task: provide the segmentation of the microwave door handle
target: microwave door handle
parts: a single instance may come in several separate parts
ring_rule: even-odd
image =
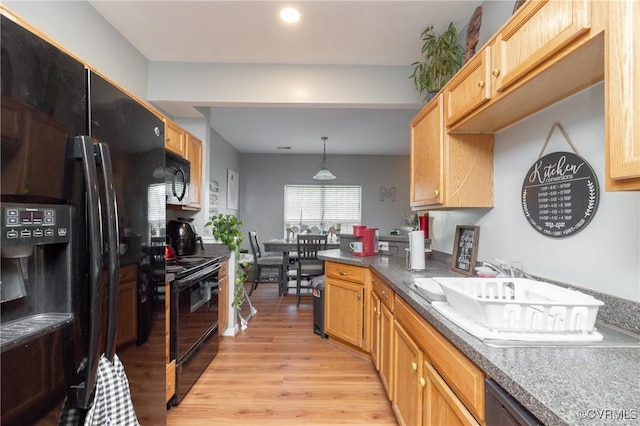
[[[185,196],[186,192],[186,175],[184,171],[183,171],[181,167],[178,167],[173,179],[172,183],[172,187],[173,195],[180,201],[182,201]],[[182,183],[183,181],[182,191],[180,195],[177,194],[176,189],[176,177],[179,172],[182,176]]]
[[[103,264],[101,250],[102,240],[102,229],[100,213],[100,205],[95,155],[91,139],[87,136],[77,136],[72,139],[75,157],[81,160],[86,188],[86,202],[88,223],[87,227],[89,251],[89,310],[90,316],[89,325],[88,348],[85,370],[84,382],[72,385],[71,390],[77,406],[85,409],[90,407],[96,380],[98,362],[100,355],[100,348],[99,341],[101,325],[102,291],[101,273]]]
[[[115,354],[116,346],[117,318],[119,283],[119,252],[118,213],[110,152],[109,147],[103,143],[95,145],[102,173],[103,178],[102,182],[104,194],[107,225],[106,246],[108,273],[108,308],[106,342],[105,354],[108,360],[112,362]]]

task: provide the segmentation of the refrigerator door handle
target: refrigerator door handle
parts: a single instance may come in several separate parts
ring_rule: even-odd
[[[101,354],[99,341],[101,328],[102,292],[101,274],[103,265],[101,250],[102,240],[102,228],[100,212],[100,203],[96,163],[94,149],[91,140],[87,135],[74,137],[72,141],[76,158],[81,160],[86,190],[86,197],[88,228],[88,245],[90,253],[89,262],[89,279],[90,307],[89,311],[91,316],[89,324],[88,350],[86,362],[84,382],[73,385],[71,389],[76,400],[76,405],[81,408],[90,408],[95,385],[98,363]]]
[[[108,273],[108,308],[106,342],[105,354],[108,360],[112,362],[116,349],[117,317],[119,285],[119,247],[118,214],[110,151],[108,146],[102,142],[95,145],[97,160],[101,168],[102,174],[102,181],[105,203],[106,228],[107,233],[106,238],[106,246]]]

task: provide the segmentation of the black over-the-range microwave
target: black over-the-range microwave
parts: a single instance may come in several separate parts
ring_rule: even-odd
[[[187,160],[171,152],[166,151],[165,175],[166,191],[166,204],[177,205],[187,205],[189,201],[190,171],[190,162]]]

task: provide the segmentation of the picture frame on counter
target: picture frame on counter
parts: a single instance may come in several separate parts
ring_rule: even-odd
[[[475,267],[477,260],[478,245],[480,226],[458,225],[455,232],[453,249],[451,261],[451,270],[466,275],[473,276],[475,272]]]

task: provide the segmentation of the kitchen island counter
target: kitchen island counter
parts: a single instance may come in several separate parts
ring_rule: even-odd
[[[441,314],[406,284],[418,277],[463,276],[450,270],[448,264],[432,261],[426,261],[426,271],[412,272],[405,269],[405,257],[387,256],[358,257],[342,250],[328,250],[319,253],[319,257],[324,260],[368,267],[378,272],[396,293],[480,368],[544,423],[552,425],[640,424],[640,379],[637,373],[640,369],[640,346],[626,347],[547,346],[543,347],[491,347],[462,329]]]

